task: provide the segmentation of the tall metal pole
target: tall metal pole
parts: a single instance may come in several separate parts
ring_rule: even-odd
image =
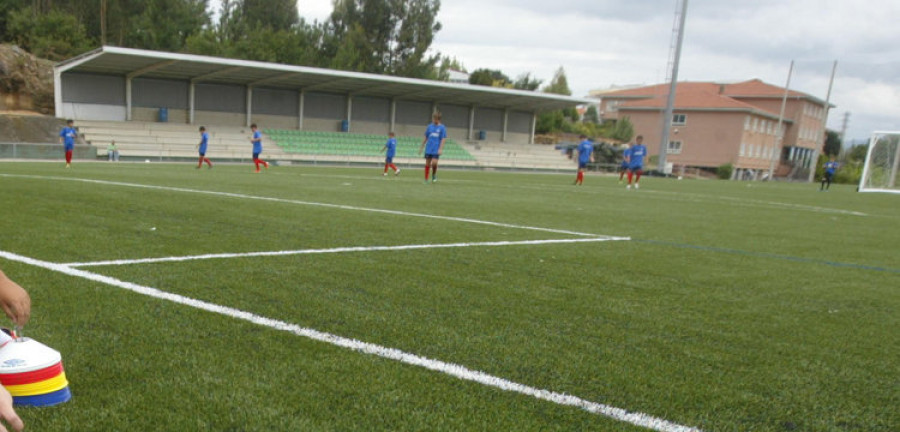
[[[822,120],[822,129],[819,131],[815,147],[812,153],[812,159],[810,163],[810,170],[808,180],[809,182],[813,182],[815,175],[816,168],[818,157],[818,150],[823,145],[827,119],[830,108],[830,100],[837,64],[837,60],[835,60],[833,65],[824,107],[824,116]]]
[[[688,0],[682,0],[682,5],[677,32],[677,42],[672,67],[670,83],[666,107],[663,116],[663,126],[658,163],[658,167],[662,172],[666,172],[666,159],[675,98],[677,79],[684,34],[684,29],[688,4]]]
[[[769,181],[774,180],[774,174],[777,162],[780,158],[781,154],[781,145],[783,145],[783,123],[786,106],[786,101],[788,96],[791,78],[794,65],[794,61],[792,59],[790,66],[785,86],[779,115],[773,152],[770,162],[769,173]]]

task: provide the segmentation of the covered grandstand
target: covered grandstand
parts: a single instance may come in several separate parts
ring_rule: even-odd
[[[433,111],[441,111],[452,141],[450,158],[462,165],[479,165],[479,150],[486,149],[485,157],[522,154],[530,165],[539,165],[546,157],[550,166],[562,163],[560,154],[549,149],[534,149],[533,143],[536,118],[539,113],[591,102],[585,99],[552,94],[269,63],[105,46],[57,64],[54,69],[56,117],[75,119],[84,129],[85,138],[100,146],[113,139],[125,147],[125,151],[168,153],[174,158],[192,149],[176,146],[196,140],[196,126],[205,125],[218,130],[224,142],[238,146],[246,141],[244,128],[257,122],[278,149],[266,148],[286,160],[302,160],[311,155],[322,156],[347,150],[363,158],[378,158],[372,154],[372,144],[392,130],[400,137],[420,137]],[[510,165],[496,157],[483,165]],[[175,145],[175,149],[163,149],[160,145]],[[145,134],[153,139],[138,139]]]

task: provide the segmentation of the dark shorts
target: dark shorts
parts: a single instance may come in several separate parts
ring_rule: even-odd
[[[393,159],[393,157],[386,157],[385,159],[385,163],[388,164],[392,163]]]
[[[631,165],[629,168],[630,171],[634,172],[638,171],[642,171],[643,166],[641,165]]]
[[[623,162],[620,166],[619,169],[623,171],[630,169],[628,164]]]
[[[259,154],[261,153],[253,153],[253,160],[258,160],[259,158]]]
[[[439,159],[441,155],[437,154],[426,154],[423,156],[427,159]]]
[[[199,155],[201,157],[205,157],[205,152],[200,152]]]
[[[587,167],[588,163],[586,162],[581,162],[579,161],[578,167],[579,169],[583,169]]]

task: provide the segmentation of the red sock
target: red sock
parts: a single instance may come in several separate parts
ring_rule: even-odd
[[[204,159],[201,155],[201,157],[199,157],[198,166],[197,166],[198,168],[201,167],[204,161]]]
[[[268,168],[269,166],[268,162],[265,161],[260,159],[261,163],[263,164],[265,168]]]
[[[637,170],[636,175],[636,183],[639,182],[642,174],[642,170]]]
[[[390,166],[390,168],[396,172],[397,171],[399,171],[397,167],[393,164],[392,163],[388,166]],[[385,171],[387,171],[387,168],[385,168]]]
[[[65,152],[65,156],[66,162],[67,164],[71,163],[73,152],[72,150],[68,150]]]
[[[425,180],[427,181],[429,177],[429,168],[430,168],[427,164],[425,167]]]
[[[259,165],[260,161],[257,159],[255,159],[254,162],[255,166],[257,171],[259,171]]]
[[[632,171],[628,171],[628,184],[630,184],[632,183],[633,173]]]
[[[383,172],[386,173],[387,173],[388,169],[390,165],[385,163]]]
[[[207,158],[204,158],[205,162],[211,167],[212,165],[211,161]]]
[[[579,184],[583,182],[583,179],[584,175],[582,171],[579,171],[577,174],[577,178],[576,180]]]

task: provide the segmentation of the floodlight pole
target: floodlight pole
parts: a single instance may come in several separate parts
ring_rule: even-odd
[[[783,127],[786,105],[794,64],[794,60],[791,61],[782,99],[776,132],[773,154],[770,161],[769,174],[769,181],[774,181],[774,176],[776,165],[776,161],[780,159],[781,153],[781,145],[783,145],[784,138]]]
[[[833,65],[824,107],[824,116],[822,120],[822,129],[818,135],[815,142],[816,144],[812,154],[812,159],[810,162],[810,170],[808,179],[809,183],[814,181],[819,149],[824,143],[824,138],[829,110],[830,110],[830,100],[837,64],[837,60],[835,60]]]
[[[688,0],[682,0],[682,5],[677,32],[677,41],[673,58],[668,96],[665,110],[663,114],[663,127],[658,162],[658,169],[665,173],[666,169],[666,157],[668,148],[673,112],[681,51],[684,35],[684,29],[688,4]]]

